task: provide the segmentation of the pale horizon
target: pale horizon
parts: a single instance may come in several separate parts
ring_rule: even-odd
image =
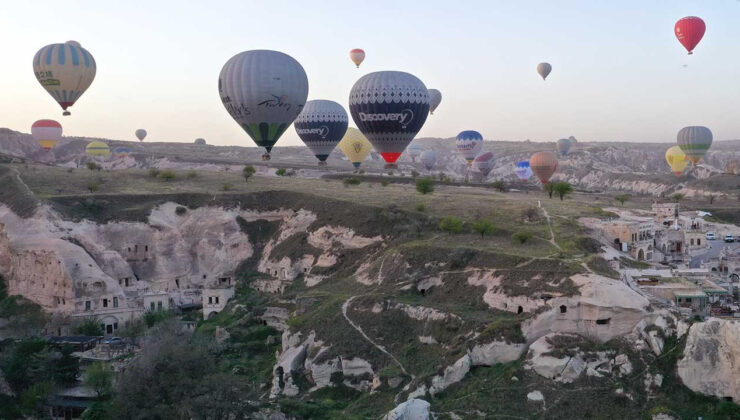
[[[673,142],[679,129],[690,124],[710,127],[716,140],[740,139],[740,118],[736,117],[740,87],[735,78],[740,71],[736,42],[740,37],[740,2],[645,4],[635,1],[613,3],[571,2],[569,7],[544,1],[516,2],[469,2],[465,4],[432,1],[421,4],[326,2],[305,7],[246,1],[225,1],[194,5],[171,1],[114,5],[91,1],[41,2],[8,4],[0,18],[0,33],[7,41],[4,70],[0,83],[5,95],[0,108],[0,126],[27,133],[35,119],[50,118],[62,122],[65,135],[134,141],[134,129],[146,128],[149,142],[190,142],[201,136],[210,144],[254,147],[254,143],[228,115],[217,93],[217,78],[223,64],[236,53],[252,49],[275,49],[295,57],[303,66],[309,78],[309,99],[332,99],[347,108],[349,89],[360,76],[378,70],[402,70],[418,76],[428,87],[442,90],[443,102],[416,137],[450,138],[465,129],[479,130],[486,140],[549,142],[573,135],[580,141]],[[77,40],[94,55],[98,68],[96,80],[67,117],[35,79],[30,63],[35,52],[46,44]],[[690,57],[672,34],[674,21],[688,15],[701,16],[707,24],[706,36]],[[350,48],[363,48],[368,56],[359,70],[347,58]],[[303,145],[291,127],[275,146]],[[540,61],[550,62],[554,70],[545,82],[534,71]]]

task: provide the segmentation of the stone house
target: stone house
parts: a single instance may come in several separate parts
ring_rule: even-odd
[[[203,313],[204,319],[208,319],[214,316],[223,310],[228,302],[234,295],[235,291],[233,286],[227,286],[221,287],[217,286],[211,288],[203,289],[202,296],[203,306]]]
[[[654,202],[652,205],[652,209],[653,215],[655,222],[659,225],[666,226],[670,226],[675,223],[679,216],[679,203],[662,203]]]
[[[655,234],[654,226],[652,222],[640,221],[635,221],[617,220],[615,221],[606,222],[601,225],[603,234],[610,243],[616,248],[629,253],[631,256],[639,261],[651,261],[653,257],[654,238]]]

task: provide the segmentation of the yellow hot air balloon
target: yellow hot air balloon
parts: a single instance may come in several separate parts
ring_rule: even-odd
[[[93,157],[106,157],[110,155],[110,151],[109,147],[106,143],[99,141],[94,141],[89,143],[86,147],[86,155]]]
[[[677,175],[681,175],[681,174],[686,168],[689,165],[690,161],[682,150],[679,146],[673,146],[666,150],[665,158],[672,171]]]
[[[64,110],[63,115],[71,115],[67,108],[73,105],[92,83],[96,73],[96,64],[92,55],[75,41],[69,41],[63,44],[50,44],[40,49],[34,57],[33,62],[34,73],[39,82]]]
[[[362,133],[357,128],[349,127],[341,141],[339,142],[338,146],[354,166],[355,168],[359,168],[362,161],[365,159],[372,149],[372,145]]]

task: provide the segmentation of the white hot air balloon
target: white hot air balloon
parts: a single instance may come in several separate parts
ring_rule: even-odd
[[[436,89],[428,89],[429,96],[430,100],[430,114],[434,114],[433,113],[440,104],[442,99],[442,95],[440,91]]]

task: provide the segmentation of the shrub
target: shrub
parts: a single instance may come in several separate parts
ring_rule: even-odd
[[[382,186],[385,187],[389,185],[389,181],[386,180],[382,180],[381,183]]]
[[[500,192],[506,192],[508,189],[508,187],[504,181],[500,180],[496,180],[491,184],[493,188],[499,191]]]
[[[677,203],[683,199],[684,198],[684,194],[678,193],[671,195],[672,200]]]
[[[361,182],[362,181],[358,178],[354,177],[349,177],[351,178],[346,178],[342,181],[345,186],[355,185],[359,185]]]
[[[148,310],[150,311],[145,312],[143,316],[144,321],[148,328],[150,328],[157,324],[166,320],[173,316],[170,311],[160,310],[154,311]]]
[[[416,180],[416,188],[419,193],[424,194],[428,194],[433,192],[434,190],[434,185],[432,180],[429,176],[424,178]]]
[[[232,188],[232,184],[228,183],[223,183],[221,188],[223,192],[224,191],[230,191]]]
[[[521,244],[525,243],[532,238],[532,234],[530,232],[522,231],[516,231],[512,236],[512,240]]]
[[[426,209],[425,205],[420,203],[415,206],[416,211],[420,212],[424,212]]]
[[[452,234],[453,233],[458,233],[462,231],[463,226],[463,222],[459,218],[452,216],[447,216],[441,220],[440,225],[440,229],[445,232]]]
[[[246,165],[242,170],[242,174],[246,182],[250,178],[256,173],[256,169],[251,165]]]
[[[279,176],[285,176],[287,174],[287,170],[283,168],[279,168],[276,172],[276,175]]]
[[[193,170],[186,172],[186,177],[189,178],[196,178],[198,175],[199,174],[195,171]]]
[[[164,170],[160,172],[159,172],[157,176],[157,179],[168,181],[172,180],[176,178],[176,174],[174,171],[168,170]]]
[[[411,176],[412,178],[416,178],[420,175],[418,171],[414,170],[411,171]]]
[[[98,191],[100,186],[98,182],[92,181],[88,186],[88,190],[92,193],[94,193]]]
[[[540,210],[536,207],[530,206],[522,211],[522,219],[526,222],[537,222],[541,221],[541,217]]]
[[[100,171],[102,168],[101,166],[94,162],[90,161],[86,164],[87,169],[92,170],[90,171],[96,170]]]
[[[159,169],[154,168],[150,168],[148,172],[148,176],[154,178],[156,178],[159,174],[160,173]]]
[[[182,206],[178,206],[175,210],[175,214],[179,216],[183,216],[187,211],[187,209],[186,208]]]
[[[497,229],[490,221],[486,220],[476,220],[471,227],[474,232],[480,233],[482,238],[487,234],[491,234],[495,233]]]
[[[101,324],[97,318],[93,317],[88,317],[72,325],[72,333],[74,334],[90,336],[99,336],[103,335]]]

